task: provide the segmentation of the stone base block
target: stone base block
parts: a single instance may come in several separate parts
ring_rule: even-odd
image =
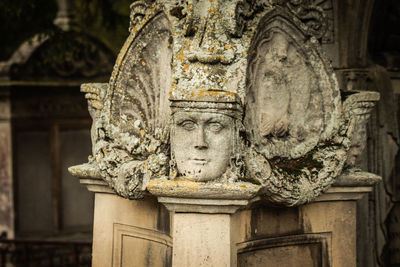
[[[357,250],[356,245],[357,202],[368,190],[362,186],[357,194],[356,188],[335,187],[314,203],[292,208],[269,207],[260,201],[251,202],[244,200],[174,198],[170,197],[149,198],[142,200],[127,200],[112,194],[96,192],[93,255],[93,267],[110,266],[239,266],[268,266],[291,267],[295,266],[310,267],[318,266],[325,267],[356,267]]]
[[[170,216],[168,211],[153,198],[151,199],[130,201],[112,194],[95,193],[95,205],[93,239],[93,255],[92,266],[96,267],[113,266],[171,266],[172,252],[172,239],[170,236]]]

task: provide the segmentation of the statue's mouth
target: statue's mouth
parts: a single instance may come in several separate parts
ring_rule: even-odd
[[[195,158],[190,161],[196,165],[203,165],[207,164],[208,160],[207,159],[199,158]]]

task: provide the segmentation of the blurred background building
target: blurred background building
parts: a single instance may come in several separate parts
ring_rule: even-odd
[[[91,121],[84,96],[80,91],[80,84],[87,82],[108,82],[116,56],[128,33],[130,1],[68,1],[64,0],[12,1],[6,0],[0,2],[0,31],[1,37],[0,54],[0,231],[2,238],[0,242],[0,266],[4,260],[18,263],[24,267],[28,262],[34,266],[49,266],[67,262],[74,266],[90,262],[90,256],[93,215],[93,195],[67,172],[67,167],[85,161],[91,152],[90,129]]]
[[[67,172],[67,167],[84,162],[91,152],[90,129],[91,120],[88,113],[86,101],[79,89],[81,83],[108,81],[117,55],[128,33],[130,0],[45,0],[27,1],[1,0],[0,5],[0,223],[0,267],[3,261],[20,262],[22,267],[26,260],[39,266],[60,265],[60,261],[67,261],[73,266],[90,263],[90,248],[93,214],[93,195]],[[329,28],[321,40],[327,56],[331,59],[343,92],[354,90],[373,90],[381,93],[381,100],[371,117],[368,129],[368,144],[362,157],[358,159],[358,167],[383,176],[383,180],[369,196],[359,201],[358,228],[358,266],[400,266],[400,157],[399,153],[400,93],[400,0],[302,0],[314,3],[325,11]]]

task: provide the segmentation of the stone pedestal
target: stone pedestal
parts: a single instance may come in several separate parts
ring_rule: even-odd
[[[89,189],[96,192],[93,238],[93,266],[258,266],[330,266],[335,267],[356,266],[357,252],[357,201],[372,190],[372,182],[358,181],[358,184],[340,181],[314,202],[299,207],[287,208],[266,206],[262,199],[258,197],[251,200],[184,198],[176,197],[147,197],[143,200],[127,200],[112,193],[101,180],[93,180],[82,179]]]
[[[168,211],[153,198],[131,201],[120,197],[114,194],[102,193],[95,193],[95,200],[94,222],[93,237],[93,252],[92,266],[170,266],[172,251],[172,239],[170,236],[170,220]]]
[[[232,256],[230,246],[231,242],[230,229],[230,214],[209,214],[187,213],[175,213],[173,219],[173,242],[175,245],[173,249],[173,258],[172,260],[173,266],[230,266]]]
[[[235,259],[236,253],[233,246],[232,233],[235,230],[233,224],[232,216],[238,209],[249,205],[247,200],[204,199],[192,199],[163,197],[159,197],[158,201],[166,206],[173,216],[172,236],[174,245],[173,250],[172,266],[233,266]]]

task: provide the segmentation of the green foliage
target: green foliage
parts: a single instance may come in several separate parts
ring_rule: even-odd
[[[57,12],[57,4],[55,0],[31,0],[27,1],[23,0],[0,0],[0,33],[1,37],[0,48],[0,61],[7,60],[21,43],[38,33],[45,33],[53,31],[54,29],[53,21]]]
[[[79,27],[86,32],[98,38],[103,42],[116,54],[118,53],[129,33],[128,31],[129,23],[130,5],[133,0],[88,0],[84,1],[78,0],[72,0],[74,4],[76,12],[76,18],[79,24]]]
[[[28,40],[36,34],[44,34],[56,39],[61,32],[53,23],[58,10],[58,5],[56,0],[1,0],[0,3],[0,61],[4,61],[8,59],[21,43]],[[117,54],[128,34],[130,5],[131,0],[70,0],[77,25],[74,30],[82,31],[97,38]]]

